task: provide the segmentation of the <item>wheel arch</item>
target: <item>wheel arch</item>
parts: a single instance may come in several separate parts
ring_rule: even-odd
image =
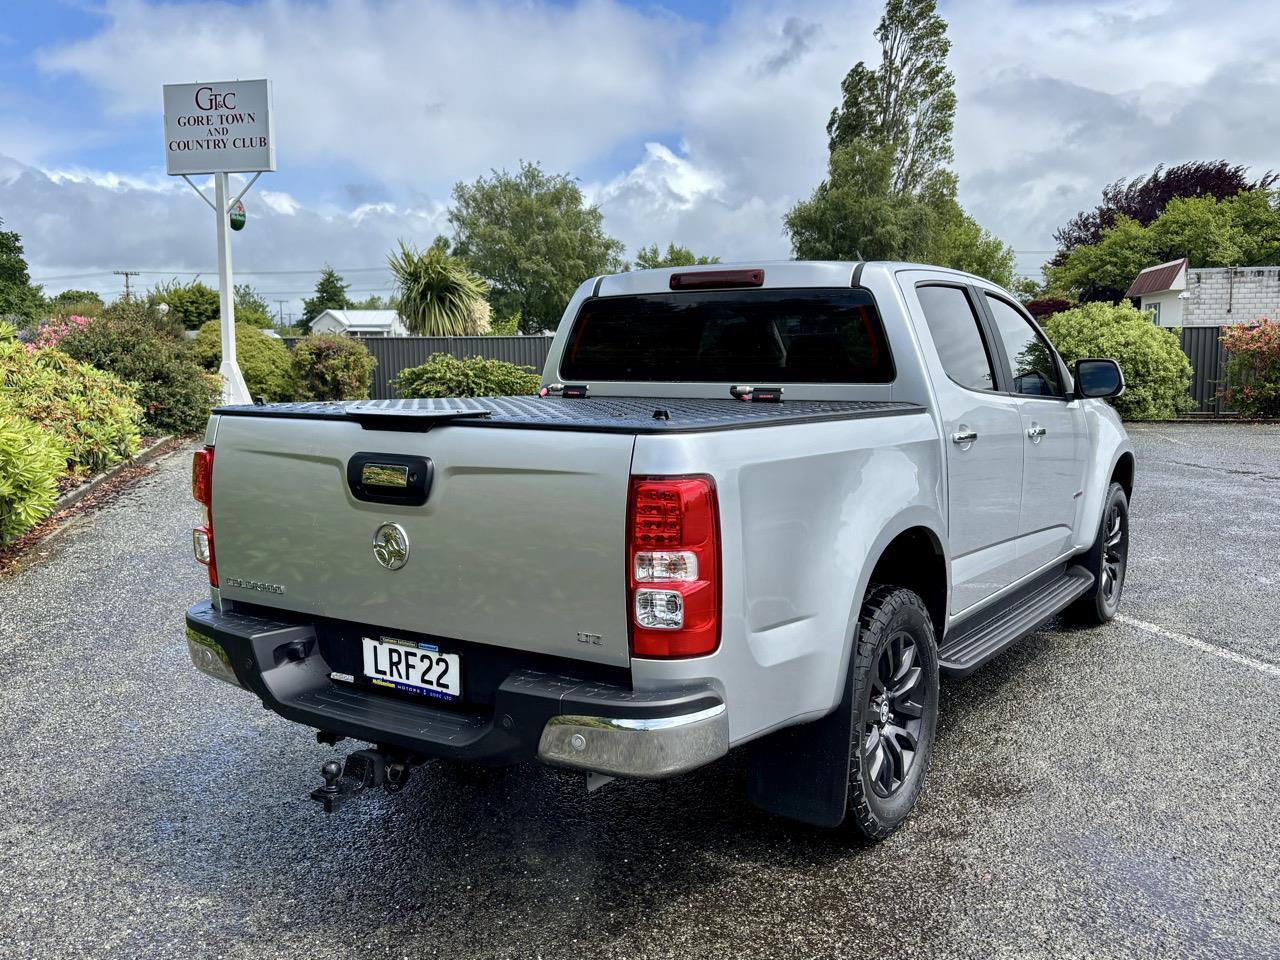
[[[914,507],[903,511],[882,527],[868,550],[850,602],[849,617],[838,680],[842,680],[848,670],[862,606],[870,584],[888,582],[914,590],[922,595],[934,623],[937,642],[941,644],[946,625],[951,587],[951,564],[942,518],[935,512],[924,507]],[[920,550],[925,554],[925,562],[920,562]],[[892,580],[875,579],[892,576]]]
[[[1120,454],[1111,472],[1111,481],[1120,483],[1128,499],[1132,499],[1133,486],[1134,482],[1136,463],[1134,454],[1127,450]]]

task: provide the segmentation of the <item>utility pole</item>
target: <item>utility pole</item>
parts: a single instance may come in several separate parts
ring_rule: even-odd
[[[278,325],[283,328],[285,326],[284,319],[283,306],[289,301],[285,300],[277,300],[278,308]]]
[[[130,277],[140,275],[140,271],[120,270],[115,270],[112,274],[124,277],[125,288],[124,297],[126,300],[130,299]]]

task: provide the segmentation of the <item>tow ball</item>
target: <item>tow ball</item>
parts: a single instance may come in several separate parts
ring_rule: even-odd
[[[408,782],[411,772],[410,764],[393,759],[376,750],[358,750],[349,755],[343,764],[333,759],[327,762],[320,769],[325,784],[310,793],[311,799],[321,804],[326,813],[333,813],[349,800],[366,790],[380,785],[388,793],[396,793],[403,789]]]

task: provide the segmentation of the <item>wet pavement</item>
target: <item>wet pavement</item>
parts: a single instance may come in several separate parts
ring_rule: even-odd
[[[933,771],[916,815],[891,839],[871,848],[761,814],[743,800],[742,771],[733,759],[666,784],[612,784],[588,797],[579,778],[532,764],[500,772],[427,768],[399,796],[370,795],[328,819],[305,798],[330,751],[235,688],[208,681],[187,666],[181,614],[207,591],[190,555],[189,459],[181,453],[161,461],[144,482],[45,541],[26,569],[0,582],[0,732],[6,774],[0,787],[0,957],[784,957],[1280,957],[1280,496],[1280,427],[1154,425],[1133,430],[1140,463],[1124,621],[1093,631],[1040,632],[967,680],[946,683]]]

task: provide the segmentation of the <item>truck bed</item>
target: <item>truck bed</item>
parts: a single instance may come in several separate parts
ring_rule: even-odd
[[[316,402],[221,406],[213,412],[221,416],[354,421],[369,429],[424,430],[447,422],[450,426],[636,434],[665,434],[727,430],[800,423],[873,418],[924,413],[924,408],[912,403],[885,401],[787,401],[780,403],[754,403],[731,399],[624,397],[575,398],[514,396],[504,397]]]

